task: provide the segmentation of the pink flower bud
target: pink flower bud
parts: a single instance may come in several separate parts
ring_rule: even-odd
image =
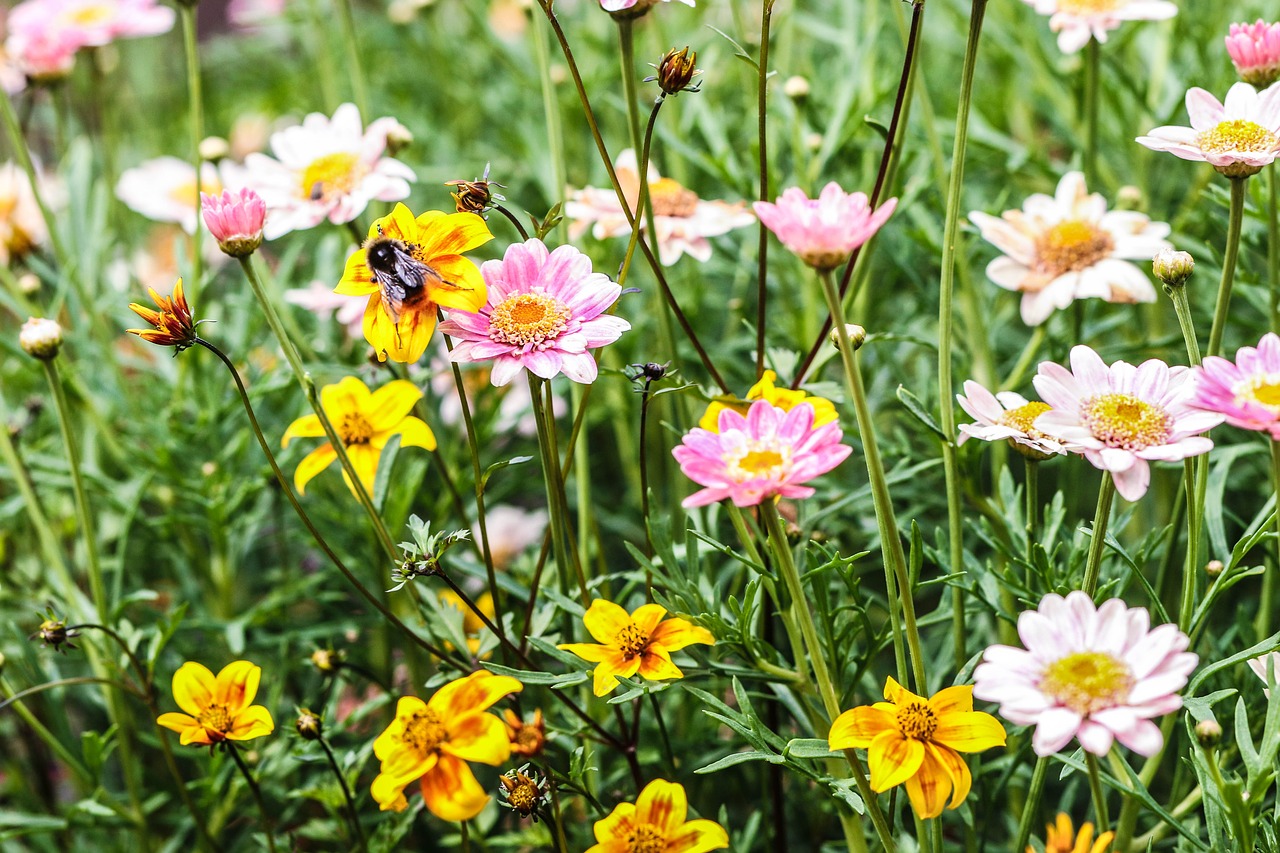
[[[866,195],[860,192],[846,193],[832,181],[821,192],[818,198],[811,199],[799,188],[788,188],[775,203],[755,202],[753,208],[760,219],[787,247],[807,264],[819,270],[831,270],[843,263],[851,253],[874,235],[896,208],[897,199],[891,199],[873,211]]]
[[[1225,40],[1227,51],[1241,79],[1260,89],[1268,87],[1280,77],[1280,23],[1268,23],[1260,19],[1252,24],[1233,23]]]
[[[239,258],[250,255],[260,246],[263,239],[263,226],[266,214],[266,206],[261,197],[251,189],[244,188],[234,191],[224,190],[219,197],[201,193],[201,203],[203,220],[222,251],[228,255]]]

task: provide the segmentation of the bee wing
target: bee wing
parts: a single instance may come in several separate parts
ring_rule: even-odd
[[[381,303],[393,326],[397,325],[406,300],[423,287],[432,273],[429,267],[405,252],[396,252],[393,261],[393,271],[374,271],[380,288]]]

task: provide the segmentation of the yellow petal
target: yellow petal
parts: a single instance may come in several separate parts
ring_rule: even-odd
[[[374,753],[377,758],[385,762],[388,758],[396,754],[401,748],[400,736],[404,733],[405,721],[427,708],[426,703],[417,697],[411,696],[404,696],[397,701],[395,718],[374,742]]]
[[[687,798],[684,788],[679,784],[660,779],[656,779],[647,784],[637,799],[636,805],[635,820],[637,824],[648,824],[656,828],[665,836],[670,834],[686,821],[687,813]]]
[[[281,446],[287,448],[292,439],[302,437],[320,437],[326,435],[318,415],[310,414],[298,418],[290,424],[282,438]]]
[[[219,673],[216,679],[214,691],[214,701],[223,706],[233,716],[253,703],[260,682],[261,668],[249,661],[239,660],[228,664]]]
[[[344,415],[355,413],[365,414],[369,411],[372,395],[365,383],[355,376],[347,376],[334,384],[323,386],[320,392],[321,406],[327,417],[335,424],[340,423]]]
[[[713,432],[718,432],[718,420],[720,412],[727,408],[724,404],[713,401],[708,406],[698,423],[698,427]]]
[[[215,679],[211,671],[200,663],[190,661],[183,664],[175,673],[172,680],[172,689],[175,701],[182,710],[195,717],[205,712],[214,699]]]
[[[510,754],[510,745],[505,724],[497,717],[488,713],[472,713],[449,722],[449,740],[441,745],[441,751],[468,762],[475,762],[497,766],[506,761]]]
[[[340,295],[355,296],[378,294],[380,289],[367,262],[367,252],[364,248],[351,253],[346,262],[343,275],[333,292]]]
[[[632,624],[631,616],[620,606],[604,599],[596,599],[591,604],[583,618],[585,626],[596,641],[603,644],[612,645],[621,631]]]
[[[405,380],[394,380],[381,387],[370,396],[367,404],[366,417],[372,429],[376,432],[394,430],[410,413],[416,404],[423,396],[423,392],[412,382]]]
[[[1006,733],[1003,727],[995,717],[987,713],[969,711],[951,713],[940,717],[931,739],[936,742],[962,752],[979,752],[993,747],[1006,745]]]
[[[425,300],[413,306],[406,306],[401,313],[398,323],[393,324],[390,317],[383,311],[380,303],[372,300],[364,317],[364,334],[382,362],[389,359],[399,363],[413,363],[419,360],[428,344],[436,322],[436,304]]]
[[[958,808],[967,796],[971,787],[971,775],[966,763],[957,753],[952,750],[931,742],[928,746],[930,754],[946,772],[950,781],[952,790],[951,799],[948,808],[953,809]]]
[[[634,832],[636,805],[631,803],[619,803],[607,817],[595,822],[593,828],[594,836],[598,842],[605,843],[612,841],[627,841]]]
[[[1108,831],[1101,834],[1087,853],[1105,853],[1115,836],[1115,832]]]
[[[893,715],[872,706],[859,706],[843,713],[833,722],[829,735],[829,748],[833,750],[868,747],[874,738],[888,730],[896,730]]]
[[[768,393],[775,390],[776,372],[772,370],[765,370],[758,381],[749,389],[746,395],[747,400],[756,400],[767,399]]]
[[[729,847],[729,838],[725,829],[715,822],[703,819],[687,822],[672,834],[668,836],[664,853],[700,853]]]
[[[607,658],[618,654],[617,649],[609,645],[591,644],[560,644],[556,648],[570,652],[589,662],[599,662]]]
[[[487,287],[479,268],[470,260],[459,255],[445,255],[433,259],[432,266],[440,281],[429,281],[427,299],[446,309],[455,309],[476,313],[482,309],[487,301]]]
[[[459,255],[477,248],[494,239],[484,219],[473,213],[460,213],[446,214],[441,211],[426,211],[416,219],[417,234],[412,240],[420,249],[424,257],[432,259],[442,255]]]
[[[942,766],[931,754],[927,753],[917,773],[906,781],[905,786],[913,809],[919,818],[926,819],[938,816],[942,812],[951,789],[951,780]]]
[[[241,741],[248,740],[272,733],[274,729],[274,722],[268,709],[260,705],[253,705],[246,708],[236,716],[231,730],[225,734],[228,739]]]
[[[381,451],[368,444],[354,444],[346,448],[347,454],[352,466],[368,494],[373,494],[376,476],[380,461]],[[350,480],[344,467],[343,475],[353,495],[359,497]]]
[[[709,630],[693,625],[686,620],[679,618],[674,618],[662,622],[650,635],[650,644],[660,646],[670,652],[678,651],[692,644],[700,644],[715,645],[715,639]]]
[[[157,724],[173,731],[185,734],[189,729],[196,728],[203,730],[198,721],[189,715],[175,712],[169,712],[159,716],[156,720]]]
[[[187,745],[208,746],[212,745],[214,742],[209,733],[202,725],[198,724],[182,731],[180,735],[180,745],[187,746]]]
[[[434,768],[423,776],[420,784],[425,803],[428,809],[439,818],[450,821],[468,820],[481,812],[489,799],[469,768],[463,761],[447,754],[441,756]]]
[[[631,614],[630,619],[642,633],[648,636],[652,639],[652,635],[667,612],[665,608],[657,604],[646,604],[639,607]]]
[[[294,484],[299,495],[305,494],[305,485],[327,467],[336,459],[336,454],[332,446],[326,443],[312,451],[300,461],[295,471]]]
[[[480,670],[466,677],[454,680],[443,686],[428,700],[427,707],[436,712],[446,721],[468,714],[486,710],[505,696],[522,691],[524,687],[518,679],[508,676],[499,676],[485,670]]]
[[[375,221],[369,232],[369,238],[375,237],[380,232],[387,236],[407,242],[416,242],[419,237],[418,230],[414,215],[407,206],[399,202],[394,207],[390,214]]]
[[[391,435],[400,435],[400,447],[420,447],[432,451],[436,449],[437,443],[434,434],[425,422],[415,417],[407,417],[402,420],[393,431],[380,435],[375,435],[369,445],[379,450],[384,448]]]
[[[637,672],[640,676],[652,680],[668,680],[682,678],[684,673],[671,661],[669,653],[661,646],[651,646],[645,652],[638,656],[640,663]]]
[[[924,759],[925,751],[924,744],[920,741],[902,736],[900,732],[892,729],[881,732],[868,747],[868,765],[870,772],[870,782],[872,789],[878,793],[903,783],[918,772]]]
[[[901,705],[916,702],[923,704],[927,703],[926,699],[915,694],[903,687],[891,677],[887,677],[884,693],[885,699],[889,702],[895,705]]]
[[[641,663],[641,656],[635,656],[627,661],[621,653],[611,649],[611,655],[598,663],[594,671],[593,689],[596,696],[604,696],[617,687],[619,678],[634,676],[639,670]]]
[[[945,688],[934,694],[928,701],[929,706],[938,717],[957,712],[971,712],[973,708],[972,695],[973,685],[957,685]]]

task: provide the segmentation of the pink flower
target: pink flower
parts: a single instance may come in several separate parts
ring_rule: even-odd
[[[105,45],[117,39],[157,35],[172,29],[176,16],[174,11],[151,0],[28,0],[14,7],[7,22],[10,33],[19,38],[30,38],[57,33],[57,39],[76,44],[76,48]]]
[[[1280,23],[1268,23],[1259,18],[1254,24],[1234,23],[1230,25],[1229,34],[1225,39],[1227,51],[1239,75],[1245,82],[1260,88],[1268,87],[1280,77]]]
[[[1162,20],[1176,16],[1177,6],[1168,0],[1023,0],[1041,14],[1050,16],[1050,30],[1059,33],[1058,45],[1063,54],[1077,53],[1092,37],[1101,43],[1106,43],[1108,31],[1119,27],[1126,20]]]
[[[1037,417],[1034,427],[1060,439],[1069,451],[1083,454],[1094,466],[1111,473],[1119,495],[1134,502],[1146,493],[1150,480],[1149,461],[1176,461],[1208,452],[1214,443],[1200,434],[1222,422],[1222,415],[1193,408],[1189,401],[1193,389],[1188,369],[1151,359],[1136,367],[1120,360],[1108,367],[1094,350],[1082,345],[1071,349],[1071,371],[1051,362],[1041,363],[1033,382],[1041,397],[1053,410]]]
[[[211,234],[225,254],[238,258],[250,255],[261,245],[266,208],[262,198],[251,189],[242,188],[234,192],[225,189],[220,196],[201,193],[202,217]]]
[[[613,12],[628,10],[634,10],[638,13],[642,13],[655,4],[659,0],[600,0],[601,7],[604,11]],[[695,0],[679,0],[691,7],[695,7]],[[663,0],[663,2],[670,2],[670,0]]]
[[[490,379],[494,386],[504,386],[523,368],[546,380],[560,373],[577,382],[592,383],[597,375],[597,364],[588,350],[612,343],[631,327],[627,321],[604,313],[620,296],[622,288],[602,273],[593,273],[589,258],[570,245],[560,246],[550,253],[539,239],[510,245],[501,261],[489,260],[480,267],[487,287],[487,304],[477,313],[451,309],[440,331],[461,341],[450,354],[453,362],[493,361]]]
[[[830,182],[823,189],[817,199],[809,199],[802,189],[793,187],[784,191],[775,204],[761,201],[752,204],[757,216],[787,247],[807,264],[819,270],[830,270],[842,264],[854,250],[873,236],[895,210],[897,199],[890,199],[873,212],[868,203],[868,198],[863,192],[845,193],[836,182]]]
[[[1015,725],[1034,725],[1033,750],[1042,757],[1062,751],[1074,736],[1083,749],[1097,756],[1106,755],[1115,740],[1145,757],[1157,753],[1164,742],[1159,728],[1151,720],[1180,709],[1183,701],[1177,694],[1199,661],[1197,655],[1186,652],[1190,640],[1172,623],[1149,629],[1149,613],[1143,608],[1127,608],[1121,599],[1111,599],[1098,608],[1086,593],[1074,590],[1065,599],[1055,594],[1046,595],[1036,611],[1024,611],[1018,619],[1018,631],[1026,650],[1002,645],[989,646],[974,673],[974,698],[1000,703],[999,713]]]
[[[4,51],[11,67],[22,75],[37,81],[50,81],[59,80],[69,75],[74,67],[75,55],[81,44],[63,30],[51,26],[40,30],[32,30],[19,34],[10,34],[4,44]],[[6,91],[11,91],[12,82],[6,84]]]
[[[1274,85],[1259,93],[1247,83],[1239,82],[1231,87],[1223,104],[1205,90],[1193,87],[1186,93],[1186,106],[1192,127],[1164,126],[1153,129],[1148,136],[1139,137],[1136,141],[1152,150],[1169,152],[1182,159],[1208,162],[1220,173],[1229,177],[1245,177],[1255,174],[1280,156],[1280,86]]]
[[[1235,363],[1217,356],[1207,356],[1201,368],[1193,368],[1194,394],[1189,405],[1222,415],[1227,423],[1245,429],[1268,432],[1273,440],[1280,440],[1280,336],[1269,332],[1260,341],[1257,348],[1243,347],[1237,350]]]
[[[1273,652],[1248,660],[1247,664],[1251,669],[1265,684],[1269,684],[1273,680],[1280,680],[1280,652]],[[1270,690],[1264,687],[1264,694],[1270,697]],[[1268,666],[1272,671],[1271,677],[1268,676]]]
[[[682,445],[672,451],[686,477],[705,487],[682,501],[685,507],[703,506],[729,497],[738,507],[755,506],[772,497],[805,498],[815,493],[813,488],[801,485],[835,468],[853,451],[841,442],[843,434],[836,420],[813,429],[814,408],[803,402],[787,411],[761,399],[752,404],[745,416],[727,407],[719,414],[718,433],[696,427],[684,436]]]
[[[970,437],[988,441],[1007,440],[1011,445],[1035,459],[1043,459],[1066,452],[1062,444],[1053,437],[1035,428],[1034,423],[1039,416],[1051,410],[1047,404],[1038,401],[1030,402],[1015,392],[999,392],[994,395],[979,383],[970,380],[964,383],[965,395],[957,395],[957,401],[965,412],[975,419],[976,423],[959,425],[960,436],[957,443],[962,443]]]

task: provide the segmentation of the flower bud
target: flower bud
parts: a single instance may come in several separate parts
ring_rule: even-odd
[[[681,50],[671,49],[665,54],[656,67],[658,73],[652,77],[646,78],[646,82],[656,80],[665,95],[675,95],[683,91],[698,92],[698,85],[691,85],[694,78],[702,72],[696,68],[696,52],[691,52],[687,45]]]
[[[61,326],[54,320],[42,318],[29,318],[20,330],[19,339],[20,346],[28,355],[41,360],[48,361],[56,357],[63,342],[63,334]]]
[[[1200,722],[1196,725],[1194,730],[1195,736],[1199,744],[1205,748],[1212,748],[1217,746],[1220,742],[1222,738],[1223,732],[1221,725],[1213,720],[1205,720]]]
[[[550,782],[536,770],[530,770],[528,764],[499,777],[501,804],[511,809],[522,818],[532,818],[536,821],[539,813],[546,804],[546,798],[550,788]]]
[[[310,655],[310,662],[322,674],[329,675],[337,672],[341,665],[343,656],[341,652],[330,649],[317,649]]]
[[[202,160],[215,163],[228,157],[231,151],[230,144],[224,137],[210,136],[205,138],[199,143],[198,150],[199,155]]]
[[[25,295],[32,295],[38,292],[41,288],[41,282],[38,276],[32,272],[27,272],[18,277],[17,282],[19,290]]]
[[[845,330],[854,351],[859,350],[866,340],[866,331],[862,326],[854,324],[846,324]],[[839,330],[833,328],[829,335],[829,338],[832,344],[839,347],[840,343],[840,339]]]
[[[242,258],[252,254],[261,244],[263,239],[263,226],[266,215],[265,203],[257,193],[247,187],[236,191],[224,190],[220,197],[201,193],[201,203],[203,219],[212,236],[217,240],[220,250],[231,257]]]
[[[796,75],[788,78],[785,82],[783,88],[784,94],[793,100],[802,100],[808,97],[811,91],[811,87],[809,81],[803,76]]]
[[[414,142],[414,137],[411,131],[401,123],[393,118],[383,119],[386,123],[385,128],[386,151],[388,155],[394,157]]]
[[[1183,287],[1192,274],[1194,267],[1194,260],[1189,253],[1170,249],[1162,249],[1153,257],[1153,273],[1164,284],[1167,289]]]
[[[295,728],[299,735],[307,740],[319,740],[322,736],[322,721],[319,715],[309,709],[303,708],[298,710],[295,722]]]
[[[1120,210],[1142,210],[1145,205],[1145,197],[1143,191],[1138,187],[1131,185],[1126,185],[1121,187],[1117,192],[1115,209]]]
[[[1206,574],[1211,578],[1215,578],[1222,574],[1224,570],[1224,563],[1220,560],[1215,559],[1209,561],[1205,567]]]

